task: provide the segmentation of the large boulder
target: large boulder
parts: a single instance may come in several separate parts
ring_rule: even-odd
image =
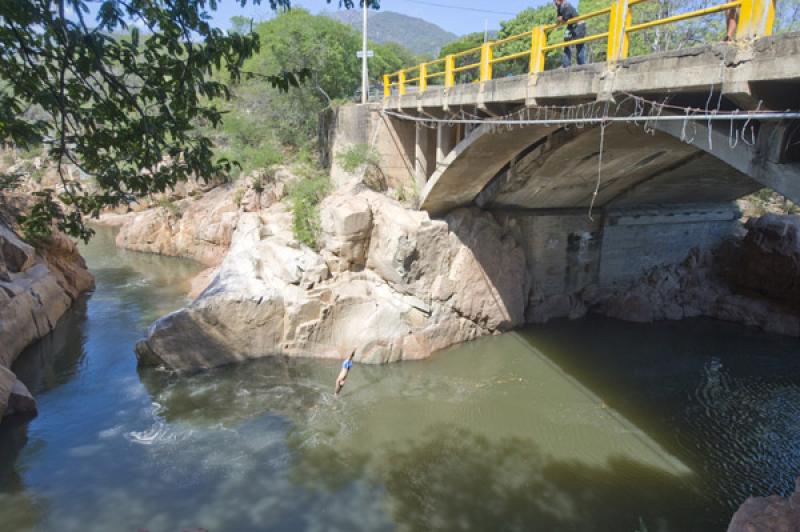
[[[746,500],[734,515],[728,528],[728,532],[797,532],[800,528],[800,479],[797,479],[794,493],[785,498],[775,495],[764,497],[751,497]]]
[[[326,199],[321,208],[321,225],[324,248],[328,257],[326,261],[331,270],[337,272],[363,269],[366,262],[369,239],[373,224],[371,204],[363,197],[334,195]]]
[[[0,418],[2,418],[5,414],[12,391],[17,380],[15,374],[5,367],[0,364]]]
[[[800,313],[782,302],[753,293],[736,293],[728,283],[717,272],[737,265],[720,266],[719,261],[732,259],[728,251],[720,254],[704,253],[694,249],[682,263],[657,268],[634,282],[600,288],[593,287],[581,294],[586,306],[594,312],[618,319],[635,322],[650,322],[658,320],[676,320],[701,316],[742,324],[769,332],[800,337]],[[764,279],[764,283],[779,282]]]
[[[273,354],[342,358],[355,349],[358,362],[378,363],[421,358],[450,345],[507,329],[524,321],[525,257],[521,250],[488,213],[466,209],[443,221],[433,221],[423,212],[407,210],[395,201],[368,190],[333,195],[322,204],[322,250],[318,254],[291,238],[291,219],[279,204],[259,213],[241,214],[229,251],[215,279],[193,304],[157,321],[136,348],[140,362],[190,371]]]
[[[507,331],[524,323],[527,294],[526,264],[524,251],[511,236],[504,235],[499,224],[487,213],[474,208],[457,210],[446,217],[450,235],[451,264],[446,279],[453,293],[451,305],[459,313],[491,330]]]

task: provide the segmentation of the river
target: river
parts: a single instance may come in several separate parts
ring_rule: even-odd
[[[49,336],[25,351],[13,368],[39,399],[40,416],[26,423],[5,423],[0,430],[0,521],[3,530],[93,531],[404,530],[723,531],[736,507],[750,494],[787,493],[800,469],[800,365],[798,341],[707,320],[637,325],[599,318],[557,322],[452,348],[427,360],[374,367],[356,365],[340,399],[330,393],[339,364],[330,361],[270,358],[188,377],[137,367],[132,347],[154,319],[185,304],[186,281],[200,268],[190,261],[116,250],[111,230],[103,229],[83,252],[97,279],[97,289],[72,309]]]

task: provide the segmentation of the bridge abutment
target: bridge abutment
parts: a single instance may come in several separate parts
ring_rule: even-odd
[[[439,124],[437,130],[436,155],[436,161],[437,167],[444,164],[445,160],[457,143],[457,132],[455,127],[444,124]]]
[[[498,211],[494,214],[523,248],[526,258],[529,292],[527,320],[535,323],[561,317],[576,317],[587,310],[583,305],[586,293],[613,288],[637,281],[656,269],[682,263],[694,249],[704,252],[712,251],[740,231],[740,212],[735,204],[726,204],[658,207],[597,212],[591,220],[585,210],[541,211]]]
[[[437,129],[418,123],[417,122],[415,132],[415,180],[418,191],[424,188],[428,179],[435,172],[437,157]]]

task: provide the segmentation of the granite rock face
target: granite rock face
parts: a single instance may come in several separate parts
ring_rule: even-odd
[[[140,362],[189,371],[275,354],[340,358],[356,348],[356,361],[375,363],[422,358],[449,345],[513,328],[524,323],[525,254],[487,212],[466,209],[454,212],[443,221],[433,221],[423,212],[407,210],[395,201],[366,189],[337,193],[322,204],[322,248],[319,253],[297,243],[291,235],[291,216],[280,206],[240,215],[229,252],[211,284],[192,305],[163,318],[152,326],[146,339],[136,346]]]
[[[728,532],[796,532],[800,530],[800,479],[797,479],[794,493],[785,498],[775,495],[764,497],[752,497],[747,499],[734,515],[728,528]]]
[[[189,257],[210,266],[218,265],[230,245],[231,236],[239,213],[239,208],[234,201],[232,192],[224,187],[217,187],[196,200],[186,199],[168,205],[129,214],[121,224],[116,242],[118,247],[167,255]]]
[[[52,330],[59,319],[79,295],[93,286],[94,281],[73,241],[63,234],[55,233],[49,242],[37,249],[21,240],[8,226],[0,221],[0,416],[4,413],[35,411],[35,403],[29,393],[8,368],[23,349]]]
[[[184,183],[170,195],[159,195],[153,207],[145,209],[139,208],[127,213],[107,213],[101,216],[100,223],[120,227],[116,242],[117,246],[122,248],[165,255],[191,258],[213,268],[220,265],[231,244],[232,235],[240,215],[267,209],[285,197],[288,192],[288,186],[298,178],[285,168],[280,167],[272,171],[256,173],[242,180],[243,184],[214,186],[206,190],[194,188],[187,189]]]

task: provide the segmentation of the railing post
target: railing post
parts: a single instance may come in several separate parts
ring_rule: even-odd
[[[743,0],[742,4],[739,11],[739,19],[737,25],[737,39],[755,39],[771,35],[774,27],[775,7],[775,0]]]
[[[544,71],[545,61],[545,57],[543,49],[546,46],[547,36],[543,26],[533,27],[531,39],[531,49],[529,67],[529,73],[534,74],[539,73]]]
[[[391,79],[390,75],[384,75],[383,77],[384,91],[384,97],[387,98],[391,96]]]
[[[422,63],[419,67],[419,78],[420,76],[419,85],[419,89],[420,93],[424,93],[427,88],[427,67],[428,67],[427,63]]]
[[[480,74],[480,81],[482,82],[492,80],[492,47],[491,43],[483,43],[481,49]]]
[[[448,88],[455,86],[455,59],[454,55],[447,55],[445,61],[445,87]]]
[[[401,96],[406,94],[406,70],[401,70],[398,75],[398,91]]]
[[[619,60],[628,57],[629,43],[628,29],[631,25],[632,19],[632,15],[631,10],[628,5],[628,0],[616,0],[611,7],[611,11],[609,15],[609,29],[607,53],[607,60],[609,65],[613,65]]]

